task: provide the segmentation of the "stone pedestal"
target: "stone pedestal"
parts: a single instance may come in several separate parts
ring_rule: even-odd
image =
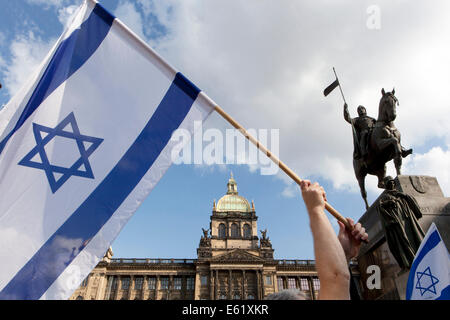
[[[397,299],[404,299],[407,280],[408,276],[408,272],[402,274],[400,268],[391,253],[385,239],[383,227],[378,213],[377,208],[381,195],[362,216],[359,221],[366,229],[369,235],[369,239],[368,244],[363,244],[357,259],[359,264],[361,279],[361,288],[364,299],[386,299],[390,300]],[[425,234],[433,221],[435,223],[448,249],[450,248],[450,198],[443,195],[436,178],[427,176],[414,176],[400,175],[395,179],[396,183],[396,189],[415,198],[421,210],[423,217],[418,221]],[[379,265],[381,272],[381,288],[369,290],[366,285],[366,280],[372,274],[367,274],[366,270],[369,265]]]

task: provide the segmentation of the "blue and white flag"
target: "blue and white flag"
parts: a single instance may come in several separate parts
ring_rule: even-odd
[[[102,258],[114,239],[171,165],[171,150],[179,141],[170,141],[172,133],[179,127],[193,132],[194,121],[203,121],[214,108],[215,104],[193,84],[169,65],[125,26],[96,2],[89,0],[83,3],[71,24],[65,31],[39,68],[22,89],[0,112],[0,299],[67,299]]]
[[[450,300],[450,255],[434,223],[432,223],[417,252],[410,270],[406,292],[406,300]]]

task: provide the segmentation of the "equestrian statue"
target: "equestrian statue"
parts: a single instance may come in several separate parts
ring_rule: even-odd
[[[411,154],[413,149],[405,149],[401,144],[401,134],[394,124],[396,117],[396,106],[399,106],[399,102],[395,95],[395,89],[390,92],[386,92],[383,88],[381,91],[382,96],[380,100],[378,116],[376,120],[366,115],[366,109],[362,106],[357,107],[358,117],[351,118],[348,109],[347,103],[344,104],[344,119],[352,125],[354,146],[353,159],[353,164],[355,175],[358,181],[363,199],[367,209],[369,208],[365,186],[365,177],[369,174],[378,176],[378,187],[385,189],[386,165],[388,161],[393,160],[395,165],[397,175],[401,174],[402,159]]]

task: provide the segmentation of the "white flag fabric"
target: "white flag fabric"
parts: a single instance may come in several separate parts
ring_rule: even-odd
[[[125,26],[96,2],[90,0],[83,3],[71,24],[65,31],[34,75],[0,112],[0,299],[67,299],[102,258],[112,242],[171,164],[171,149],[180,142],[170,141],[172,133],[178,128],[194,131],[194,121],[203,121],[216,105],[186,78],[169,65]]]
[[[432,223],[417,252],[411,267],[407,284],[406,295],[406,300],[450,300],[450,256],[446,247],[434,223]]]

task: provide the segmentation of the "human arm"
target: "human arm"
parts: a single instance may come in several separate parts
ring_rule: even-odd
[[[349,300],[349,284],[350,276],[345,255],[342,247],[324,211],[326,198],[323,188],[316,183],[314,184],[307,180],[303,180],[300,185],[302,195],[309,215],[311,231],[313,236],[316,267],[321,285],[321,289],[319,295],[319,299],[324,300]]]
[[[351,118],[348,110],[348,106],[346,102],[344,105],[344,118],[347,122],[351,124],[352,123],[352,119]]]
[[[355,224],[351,217],[346,219],[353,228],[352,232],[346,228],[344,224],[339,221],[338,222],[340,230],[339,229],[338,239],[344,251],[345,256],[348,264],[350,260],[358,255],[362,241],[368,239],[368,235],[364,227],[359,223]]]

